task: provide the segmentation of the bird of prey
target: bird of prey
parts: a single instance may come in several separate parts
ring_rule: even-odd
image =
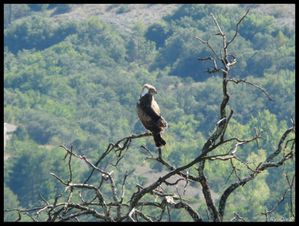
[[[165,119],[161,116],[160,111],[160,109],[157,103],[154,98],[154,94],[157,94],[157,91],[155,87],[149,84],[144,84],[142,90],[139,101],[137,103],[137,113],[139,118],[143,125],[147,130],[151,131],[155,142],[156,147],[160,147],[166,144],[165,140],[161,137],[161,134],[167,126],[168,125]]]

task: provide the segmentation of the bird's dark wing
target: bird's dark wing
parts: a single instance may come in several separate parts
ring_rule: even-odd
[[[146,114],[154,121],[156,121],[160,119],[161,118],[160,115],[159,106],[157,109],[157,103],[155,107],[152,107],[152,103],[151,105],[152,100],[152,96],[148,94],[147,94],[140,98],[140,102],[139,104],[145,114]]]

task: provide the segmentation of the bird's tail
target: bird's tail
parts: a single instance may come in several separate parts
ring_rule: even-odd
[[[160,147],[166,144],[165,140],[162,138],[160,133],[157,133],[153,134],[153,136],[155,143],[157,147]]]

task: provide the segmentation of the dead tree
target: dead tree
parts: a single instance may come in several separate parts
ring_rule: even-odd
[[[63,194],[58,194],[51,204],[40,195],[45,205],[30,209],[14,209],[5,211],[15,211],[19,214],[17,221],[21,220],[23,215],[27,215],[34,221],[82,221],[87,220],[116,222],[129,221],[161,221],[166,212],[169,221],[171,221],[171,211],[175,209],[182,209],[195,221],[203,221],[203,213],[199,213],[177,192],[170,193],[163,189],[161,185],[170,186],[175,186],[181,181],[185,182],[185,187],[189,186],[189,182],[200,183],[210,221],[219,222],[223,221],[227,201],[230,195],[241,186],[254,179],[262,172],[273,167],[279,167],[292,158],[294,154],[295,139],[293,134],[295,130],[295,124],[292,120],[292,125],[283,133],[275,150],[267,156],[266,160],[260,162],[254,169],[239,158],[237,153],[240,146],[256,141],[261,138],[261,134],[258,130],[255,136],[243,140],[237,137],[226,138],[225,133],[234,112],[228,105],[230,97],[228,83],[236,84],[243,83],[253,86],[260,90],[271,100],[270,96],[265,89],[251,82],[244,80],[236,80],[230,77],[230,69],[237,61],[229,52],[229,47],[238,35],[240,23],[244,20],[249,11],[248,9],[237,23],[233,37],[228,40],[226,34],[219,25],[215,16],[211,14],[212,19],[218,30],[217,34],[222,40],[221,54],[217,54],[209,42],[197,37],[199,41],[210,49],[212,55],[198,60],[212,62],[213,68],[209,69],[209,73],[222,73],[222,85],[223,95],[219,113],[219,118],[215,120],[215,130],[207,139],[196,158],[184,165],[177,167],[173,166],[167,159],[163,158],[161,149],[157,149],[156,156],[144,146],[140,147],[149,155],[145,159],[155,161],[167,168],[168,172],[147,186],[136,184],[136,190],[130,194],[126,194],[126,183],[132,172],[124,172],[122,178],[117,181],[113,173],[104,168],[99,167],[99,163],[111,155],[116,156],[116,161],[112,164],[116,167],[122,161],[125,154],[129,151],[132,140],[150,136],[150,133],[131,135],[109,145],[94,165],[86,156],[76,154],[72,148],[61,146],[62,150],[66,152],[65,158],[67,162],[68,172],[68,179],[63,179],[58,175],[51,173],[54,178],[65,187]],[[212,196],[209,182],[205,174],[205,161],[223,161],[232,165],[232,174],[236,175],[236,181],[228,186],[222,191],[218,207]],[[78,183],[73,180],[72,162],[75,157],[86,164],[92,171],[83,183]],[[289,188],[273,208],[262,213],[267,218],[285,198],[286,192],[294,190],[294,178],[287,177]],[[233,159],[240,162],[245,168],[250,169],[248,176],[238,177],[236,170],[232,163]],[[234,148],[222,154],[212,154],[218,147],[231,143]],[[234,218],[230,221],[246,221],[238,213],[234,213]],[[151,215],[144,210],[147,206],[156,211]],[[196,165],[197,169],[196,174],[191,174],[189,170]],[[91,177],[96,178],[96,182],[88,183]],[[174,181],[169,181],[174,176],[180,177]],[[121,189],[117,190],[117,185],[121,185]]]

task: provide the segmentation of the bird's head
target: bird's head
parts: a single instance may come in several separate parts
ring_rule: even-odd
[[[152,95],[157,94],[157,91],[155,87],[149,84],[144,84],[142,90],[140,97],[141,95],[141,97],[148,93]]]

